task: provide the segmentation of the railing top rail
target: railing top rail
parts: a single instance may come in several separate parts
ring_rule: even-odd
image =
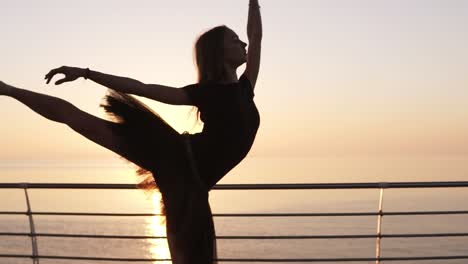
[[[213,190],[272,190],[295,189],[364,189],[387,188],[437,188],[460,187],[468,187],[468,181],[445,181],[441,182],[369,182],[347,183],[291,183],[285,184],[281,183],[273,184],[219,184],[214,186]],[[0,183],[0,188],[17,188],[40,189],[137,189],[136,184],[94,183]]]

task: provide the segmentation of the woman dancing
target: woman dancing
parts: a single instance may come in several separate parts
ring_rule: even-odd
[[[157,189],[161,194],[161,206],[165,219],[168,243],[173,264],[204,263],[216,263],[217,256],[214,224],[207,194],[217,182],[245,158],[251,148],[260,123],[260,117],[254,101],[254,89],[259,71],[262,33],[259,0],[250,0],[247,29],[249,44],[247,53],[245,49],[247,44],[240,40],[237,34],[225,25],[215,27],[200,35],[195,44],[196,62],[199,82],[178,88],[155,84],[146,84],[129,78],[110,75],[93,70],[64,66],[52,70],[44,76],[48,84],[56,74],[65,74],[64,78],[54,82],[57,85],[83,77],[109,88],[101,106],[113,121],[105,120],[86,113],[65,100],[8,85],[0,81],[0,94],[16,99],[47,119],[65,124],[75,131],[92,141],[116,153],[125,160],[137,166],[137,175],[142,178],[138,185],[141,189],[153,191]],[[202,132],[193,134],[186,132],[180,134],[164,121],[160,116],[130,94],[137,95],[173,105],[192,105],[198,108],[197,117],[201,117],[204,124]],[[237,79],[236,69],[246,62],[245,72]]]

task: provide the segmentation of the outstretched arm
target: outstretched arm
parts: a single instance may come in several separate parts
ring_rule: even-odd
[[[74,67],[64,66],[52,70],[45,75],[45,79],[47,79],[47,85],[56,74],[64,74],[65,77],[55,82],[56,86],[66,82],[70,82],[82,77],[89,79],[97,83],[114,90],[125,93],[132,94],[140,95],[142,92],[142,86],[145,85],[141,82],[127,77],[116,76],[109,74],[102,73],[97,71]]]
[[[95,82],[112,89],[126,93],[140,96],[159,101],[160,102],[168,104],[176,105],[189,104],[186,100],[182,91],[174,87],[156,84],[147,84],[140,82],[140,81],[125,77],[114,76],[109,74],[106,74],[95,71],[89,71],[88,78]]]
[[[149,98],[164,103],[178,105],[187,104],[189,103],[181,90],[173,87],[156,84],[145,84],[137,80],[126,77],[116,76],[109,74],[103,73],[93,70],[89,70],[73,67],[64,66],[52,70],[44,76],[48,84],[55,74],[64,74],[65,77],[55,82],[56,85],[76,80],[77,78],[84,77],[104,86],[117,91]]]
[[[99,72],[94,70],[90,70],[87,76],[87,78],[97,83],[114,90],[130,94],[141,95],[143,83],[137,80],[131,78],[118,76],[113,75]]]
[[[249,8],[247,28],[247,32],[249,43],[248,47],[247,62],[245,73],[248,78],[252,84],[253,89],[256,83],[259,71],[260,63],[261,52],[262,28],[262,24],[260,12],[260,8],[258,0],[249,0]]]

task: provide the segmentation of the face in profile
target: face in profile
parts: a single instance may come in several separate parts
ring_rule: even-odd
[[[225,34],[224,45],[224,49],[225,63],[233,66],[237,67],[241,65],[246,62],[247,58],[246,48],[247,44],[239,39],[239,36],[231,29],[227,28]]]

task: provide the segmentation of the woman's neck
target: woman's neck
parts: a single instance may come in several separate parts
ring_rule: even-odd
[[[224,78],[220,83],[223,84],[227,84],[234,83],[238,82],[238,78],[237,76],[236,69],[233,68],[228,65],[225,65],[224,69],[226,74]]]

